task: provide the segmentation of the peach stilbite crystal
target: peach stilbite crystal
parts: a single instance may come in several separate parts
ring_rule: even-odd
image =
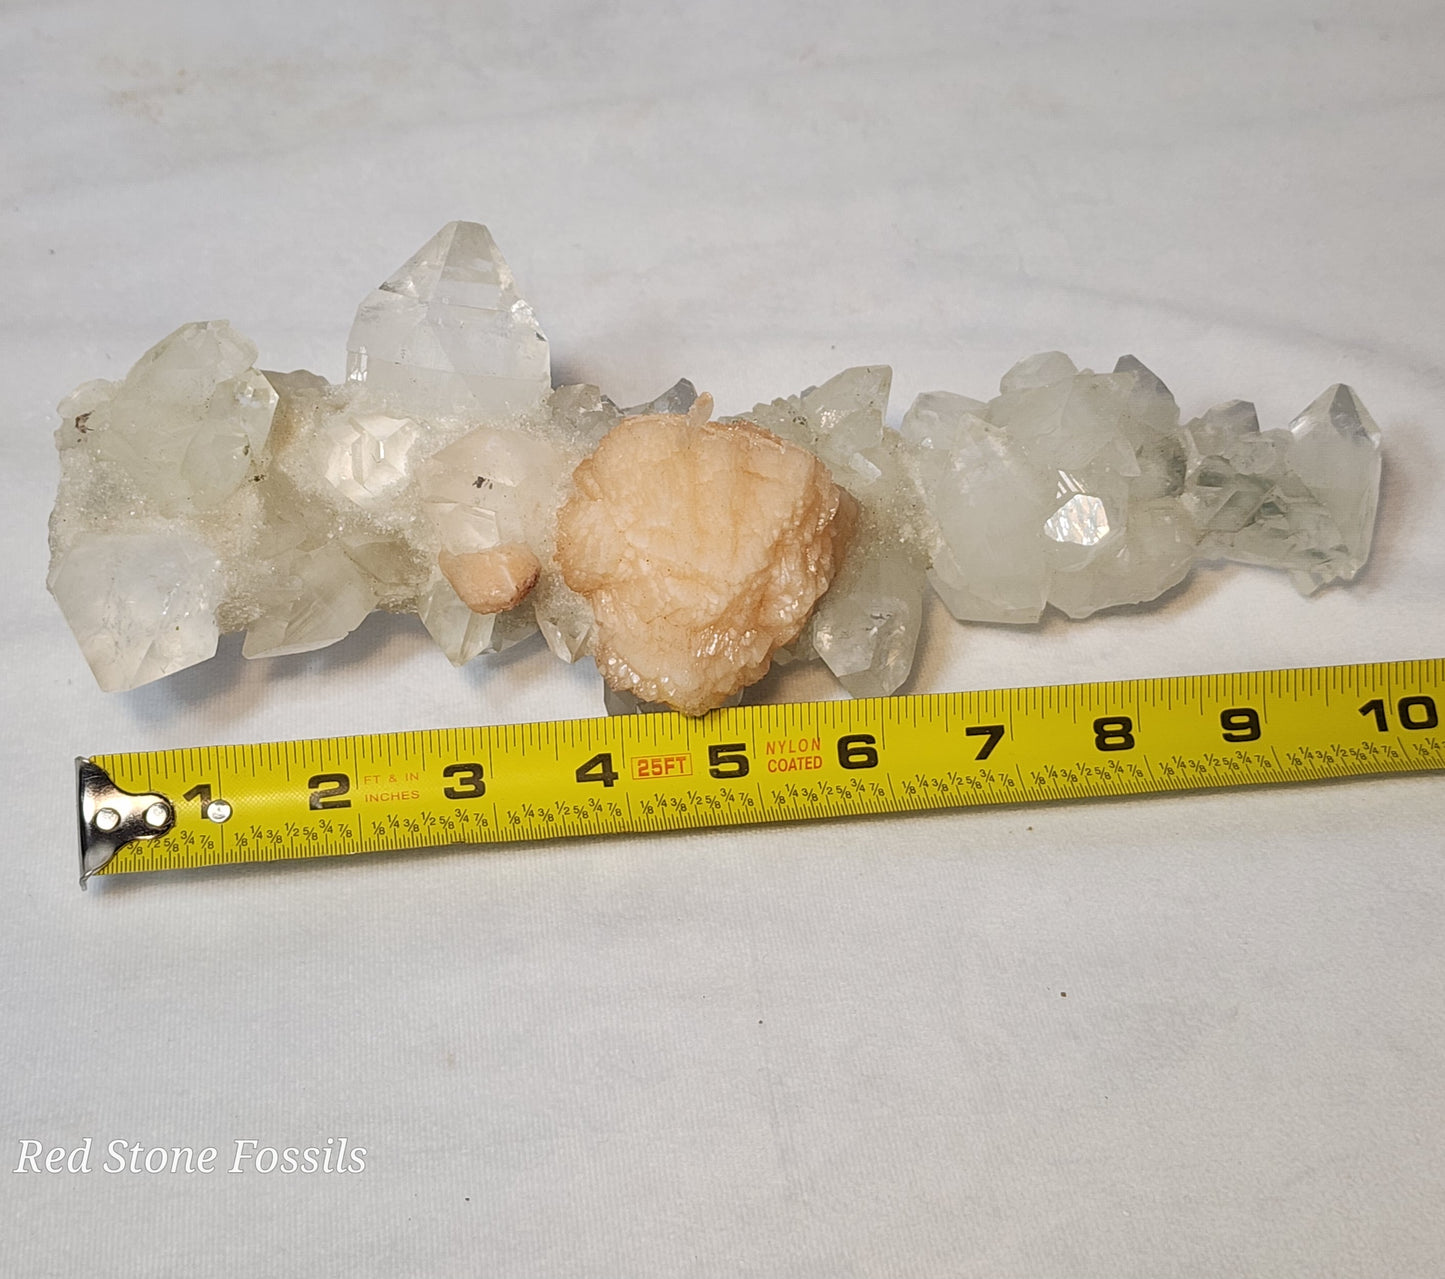
[[[776,650],[795,639],[835,573],[851,525],[854,505],[816,456],[748,422],[711,423],[712,397],[702,394],[688,415],[654,414],[624,419],[575,470],[576,491],[558,514],[557,557],[566,585],[588,599],[596,616],[595,657],[605,679],[614,688],[697,716],[764,675]]]
[[[487,550],[455,554],[443,549],[439,555],[439,567],[459,597],[472,612],[480,614],[498,613],[518,606],[535,585],[540,573],[540,561],[524,543],[508,543]]]

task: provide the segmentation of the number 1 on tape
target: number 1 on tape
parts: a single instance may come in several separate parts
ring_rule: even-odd
[[[1445,659],[1412,661],[726,709],[696,720],[664,714],[95,756],[76,761],[82,886],[91,875],[404,849],[748,824],[1005,803],[1028,803],[1445,769],[1440,707],[1445,701]]]

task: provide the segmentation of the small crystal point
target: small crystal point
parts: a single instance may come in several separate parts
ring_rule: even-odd
[[[1168,388],[1158,376],[1133,354],[1126,354],[1119,357],[1115,365],[1114,373],[1131,373],[1137,375],[1142,385],[1148,388],[1151,394],[1173,398]]]
[[[947,449],[957,447],[962,441],[961,431],[965,420],[982,417],[987,407],[984,402],[950,392],[926,392],[918,395],[902,420],[900,431],[903,439],[910,444],[927,449]]]
[[[1020,359],[1000,380],[1000,394],[1009,394],[1051,386],[1076,376],[1078,370],[1071,358],[1059,351],[1049,351]]]
[[[595,619],[591,607],[583,597],[568,589],[558,576],[551,576],[531,598],[537,625],[553,654],[569,664],[576,661],[587,652],[595,630]]]
[[[1288,429],[1296,439],[1305,439],[1327,430],[1342,440],[1364,440],[1377,447],[1380,436],[1378,427],[1354,390],[1345,384],[1335,384],[1322,393],[1315,401],[1290,423]]]
[[[360,305],[348,341],[348,380],[385,399],[404,402],[412,411],[437,414],[508,414],[531,409],[551,392],[549,347],[529,306],[519,297],[511,271],[486,228],[473,222],[450,222]]]
[[[847,369],[801,395],[801,409],[807,420],[811,438],[807,444],[845,482],[849,471],[865,485],[878,477],[878,468],[866,455],[882,441],[892,375],[891,366],[875,365]]]
[[[1260,429],[1257,413],[1253,404],[1242,400],[1232,400],[1213,407],[1184,426],[1182,433],[1186,446],[1191,469],[1198,467],[1202,460],[1209,457],[1226,458],[1231,457],[1240,443],[1248,439],[1258,437]]]
[[[650,414],[686,414],[692,407],[697,398],[697,391],[690,379],[682,378],[654,399],[648,402],[619,410],[622,416],[638,416]]]

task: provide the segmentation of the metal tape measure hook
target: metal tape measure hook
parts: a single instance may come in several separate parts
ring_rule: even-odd
[[[84,890],[88,878],[107,864],[124,845],[132,841],[157,838],[172,830],[176,819],[174,806],[165,796],[149,793],[133,794],[120,789],[103,769],[85,757],[76,757],[76,767],[80,846],[80,885]]]

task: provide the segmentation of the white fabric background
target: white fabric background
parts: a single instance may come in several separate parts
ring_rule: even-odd
[[[1440,776],[1300,788],[126,878],[76,891],[71,758],[81,753],[597,714],[596,672],[563,668],[535,648],[455,673],[414,621],[373,616],[346,644],[312,655],[247,664],[231,640],[213,662],[125,696],[99,693],[44,586],[55,402],[81,379],[115,375],[182,321],[225,316],[260,345],[263,365],[340,374],[355,303],[448,219],[487,222],[551,337],[557,380],[590,380],[629,403],[688,375],[729,413],[869,360],[895,366],[893,422],[925,388],[987,396],[1016,357],[1059,346],[1096,369],[1132,350],[1166,379],[1188,415],[1241,395],[1279,426],[1333,380],[1353,383],[1382,426],[1388,458],[1374,559],[1355,585],[1303,600],[1282,576],[1240,567],[1205,570],[1156,607],[1018,631],[929,620],[912,692],[1444,655],[1445,17],[1434,1],[797,4],[125,3],[0,3],[0,307],[5,831],[0,847],[0,1239],[12,1274],[506,1276],[1408,1275],[1445,1269],[1445,890]],[[308,1145],[343,1136],[369,1150],[363,1175],[13,1175],[20,1140],[70,1146],[88,1137],[158,1145]],[[811,672],[775,682],[776,698],[833,696],[830,680]]]

